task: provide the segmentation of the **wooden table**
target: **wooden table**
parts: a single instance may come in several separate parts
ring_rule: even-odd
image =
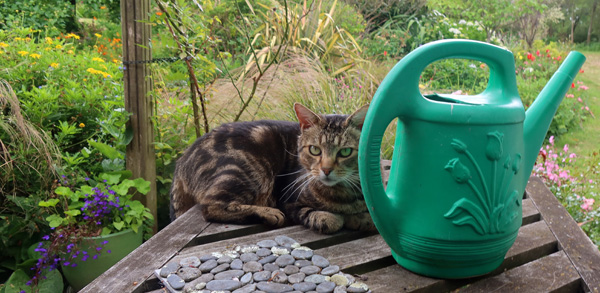
[[[539,178],[531,177],[523,201],[523,225],[519,231],[517,240],[507,254],[500,268],[490,274],[475,278],[455,280],[434,279],[413,274],[395,263],[385,242],[378,234],[352,231],[345,231],[332,235],[321,235],[299,226],[293,226],[273,230],[261,225],[250,225],[246,226],[206,223],[197,207],[190,210],[88,285],[82,292],[165,292],[159,280],[152,273],[169,261],[192,255],[199,255],[219,251],[234,245],[254,244],[258,239],[272,239],[278,235],[286,235],[313,249],[341,268],[345,273],[356,274],[375,292],[442,292],[456,290],[463,292],[600,292],[600,254],[597,248],[584,233]]]

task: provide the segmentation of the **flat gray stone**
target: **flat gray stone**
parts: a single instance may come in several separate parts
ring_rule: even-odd
[[[195,256],[190,256],[192,257],[187,257],[180,260],[180,266],[183,267],[195,267],[197,268],[201,263],[200,259],[199,258]]]
[[[201,256],[200,255],[199,259],[201,262],[205,262],[209,260],[215,260],[218,258],[212,254],[206,254]]]
[[[255,253],[245,253],[241,255],[240,256],[240,260],[245,263],[251,261],[257,261],[259,260],[259,256]]]
[[[318,255],[313,255],[311,259],[313,265],[323,268],[324,268],[330,265],[330,263],[327,259],[322,256]]]
[[[175,262],[171,262],[167,264],[160,270],[160,276],[166,278],[170,274],[176,273],[179,268],[179,264]]]
[[[244,275],[244,271],[242,270],[228,270],[226,271],[225,271],[215,274],[214,277],[215,280],[232,280],[236,278],[239,278]]]
[[[213,269],[218,266],[217,260],[215,259],[209,259],[198,267],[203,273],[208,272],[209,272]]]
[[[315,275],[310,275],[305,278],[304,281],[307,282],[311,282],[317,284],[319,284],[325,281],[326,280],[326,276],[318,274],[313,274]]]
[[[188,282],[197,278],[201,276],[202,272],[198,268],[192,267],[182,267],[177,271],[177,275],[183,279],[184,281]]]
[[[300,268],[294,265],[288,265],[284,267],[283,272],[287,274],[288,275],[295,274],[299,272],[300,270]]]
[[[301,269],[299,270],[307,275],[311,275],[319,273],[321,270],[321,268],[317,266],[311,265],[312,266],[307,266],[299,268]]]
[[[303,292],[313,291],[315,290],[317,286],[315,283],[306,282],[303,282],[299,283],[293,284],[294,291],[295,290]]]
[[[247,284],[247,285],[241,288],[235,290],[231,293],[247,293],[256,292],[256,284]]]
[[[195,280],[194,281],[202,282],[207,283],[212,280],[214,279],[214,275],[210,273],[206,273],[204,274],[203,274],[198,278]]]
[[[243,269],[243,264],[242,260],[238,259],[234,259],[230,264],[230,268],[235,270],[239,270]]]
[[[271,275],[271,279],[269,279],[273,282],[280,283],[287,283],[288,279],[288,277],[284,272],[280,271],[273,271]]]
[[[225,255],[223,256],[218,259],[217,258],[217,262],[218,264],[231,263],[233,260],[233,258],[227,255]]]
[[[273,240],[262,240],[257,243],[258,246],[262,248],[269,248],[279,245]]]
[[[284,235],[282,235],[275,237],[275,239],[274,239],[277,244],[284,247],[291,247],[293,244],[298,243],[297,241],[289,237]]]
[[[278,293],[289,292],[295,289],[291,286],[286,284],[272,283],[265,282],[261,282],[257,284],[257,288],[267,293]]]
[[[339,272],[340,271],[339,266],[335,265],[331,265],[333,266],[329,266],[323,269],[322,268],[321,274],[323,275],[330,276],[335,274]]]
[[[285,266],[294,264],[295,260],[294,256],[290,255],[281,255],[275,260],[275,264],[276,264],[280,267],[285,267]]]
[[[182,289],[185,286],[185,282],[182,278],[175,274],[172,274],[167,277],[167,281],[168,283],[173,289],[178,290]]]
[[[291,252],[291,254],[292,256],[297,259],[310,259],[312,258],[314,254],[313,250],[303,248],[303,247],[295,249]]]
[[[240,278],[240,282],[243,282],[241,283],[246,284],[252,281],[253,274],[250,272],[249,272],[245,274]]]
[[[269,271],[261,271],[253,274],[253,280],[256,282],[266,281],[270,279],[271,277],[271,272]]]
[[[213,291],[232,291],[242,287],[242,283],[240,281],[232,280],[215,280],[208,282],[206,285],[206,289]]]
[[[288,282],[292,283],[293,284],[303,282],[306,277],[306,275],[305,274],[300,272],[301,273],[291,274],[293,275],[288,275]]]
[[[270,255],[263,258],[258,261],[261,264],[271,263],[274,262],[277,258],[279,256],[274,255]]]
[[[347,293],[346,286],[336,286],[336,287],[333,292],[336,293]]]
[[[273,271],[277,271],[281,268],[279,266],[274,263],[268,263],[263,265],[263,270],[267,270],[273,272]]]
[[[294,264],[294,265],[299,267],[300,268],[307,266],[309,266],[313,265],[313,262],[312,262],[308,260],[297,260]]]
[[[229,263],[222,263],[224,264],[220,264],[211,270],[210,273],[215,274],[222,272],[229,269],[230,266]]]
[[[333,282],[329,281],[325,281],[321,283],[316,287],[316,291],[320,293],[328,293],[333,292],[336,286],[337,285]]]
[[[257,272],[261,270],[262,270],[262,264],[258,262],[254,261],[252,261],[245,263],[243,266],[243,271],[248,272]]]
[[[260,248],[257,252],[256,250],[256,255],[260,257],[264,257],[268,256],[272,254],[272,250],[271,252],[270,248]]]

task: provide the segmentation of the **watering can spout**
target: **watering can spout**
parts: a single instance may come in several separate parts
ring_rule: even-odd
[[[586,59],[584,55],[573,50],[567,57],[539,94],[533,103],[526,112],[526,118],[524,122],[524,130],[525,152],[524,166],[525,170],[530,170],[534,165],[547,132],[554,116],[561,102],[572,85],[574,79]],[[531,174],[522,174],[527,177]],[[524,180],[525,185],[528,180]]]

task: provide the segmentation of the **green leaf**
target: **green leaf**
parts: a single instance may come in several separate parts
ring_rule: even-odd
[[[114,174],[104,173],[100,175],[101,178],[107,181],[106,183],[110,185],[118,184],[120,180],[121,174]]]
[[[121,222],[114,222],[113,225],[118,231],[122,230],[125,224],[123,221],[119,221]]]
[[[28,293],[32,292],[31,287],[26,285],[30,278],[23,270],[19,269],[13,272],[13,273],[5,283],[4,292],[9,293],[18,293],[22,290]]]
[[[142,178],[138,178],[133,180],[133,182],[135,183],[134,187],[135,186],[139,192],[145,195],[150,191],[150,182],[145,180]]]
[[[64,286],[63,280],[62,276],[58,270],[53,270],[51,271],[47,271],[45,274],[46,279],[41,279],[38,285],[39,293],[48,293],[63,292]]]
[[[91,146],[95,148],[105,156],[110,159],[114,159],[118,158],[123,159],[123,155],[120,152],[114,148],[106,144],[100,142],[96,142],[92,140],[88,140],[88,142]]]
[[[77,209],[75,210],[70,210],[64,211],[64,214],[74,217],[80,215],[81,213],[81,211]]]
[[[41,207],[53,207],[57,205],[60,200],[58,199],[50,199],[46,201],[40,201],[38,205]]]
[[[64,218],[54,214],[47,217],[46,220],[49,224],[50,227],[55,228],[59,226],[63,223],[64,219]]]
[[[68,196],[72,194],[72,193],[71,189],[67,187],[61,187],[63,186],[55,188],[55,192],[56,194],[61,195]]]

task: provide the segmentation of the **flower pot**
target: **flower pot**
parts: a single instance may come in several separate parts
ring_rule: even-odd
[[[87,251],[92,256],[96,254],[96,247],[102,247],[101,252],[96,259],[89,257],[86,261],[82,261],[80,256],[76,260],[77,267],[66,266],[62,266],[62,270],[65,277],[68,282],[74,290],[78,291],[80,290],[142,244],[143,240],[141,230],[136,233],[130,229],[119,232],[103,236],[85,238],[79,245],[80,251]],[[101,245],[104,241],[108,241],[105,245]]]

